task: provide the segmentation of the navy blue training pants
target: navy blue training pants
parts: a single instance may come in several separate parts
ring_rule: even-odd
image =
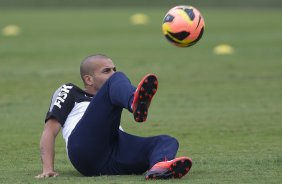
[[[176,139],[166,135],[155,136],[151,137],[140,137],[129,134],[119,130],[121,115],[123,108],[125,108],[131,111],[130,107],[133,99],[133,95],[136,88],[132,86],[128,78],[122,72],[116,72],[108,79],[90,103],[85,113],[71,134],[68,140],[68,155],[71,162],[76,169],[82,174],[86,176],[107,175],[141,174],[142,174],[156,163],[166,159],[170,160],[174,158],[178,149],[178,143]]]

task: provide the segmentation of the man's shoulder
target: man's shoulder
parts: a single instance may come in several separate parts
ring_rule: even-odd
[[[80,88],[78,86],[72,83],[65,83],[61,85],[60,88],[64,87],[73,88],[73,87],[76,88]]]
[[[62,91],[63,90],[68,91],[72,90],[73,91],[83,91],[81,88],[76,85],[72,83],[65,83],[61,85],[57,90]]]
[[[72,83],[64,83],[66,84],[62,84],[54,93],[53,98],[56,97],[64,98],[64,101],[68,96],[68,99],[71,99],[78,102],[85,101],[90,101],[93,97],[93,95],[88,93],[76,85],[75,85]]]
[[[88,93],[84,90],[76,85],[72,83],[66,83],[64,84],[63,84],[57,89],[55,93],[57,94],[60,93],[65,93],[72,94],[70,95],[76,97],[74,98],[79,98],[81,96],[85,96],[91,98],[94,96]]]
[[[75,94],[79,93],[79,92],[81,89],[75,85],[71,83],[66,83],[64,84],[63,84],[57,88],[53,94],[53,98],[60,97],[66,99],[66,97],[75,95]]]

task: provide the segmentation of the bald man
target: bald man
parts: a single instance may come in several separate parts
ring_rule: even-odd
[[[150,104],[153,97],[157,90],[158,84],[156,76],[152,74],[148,74],[142,79],[137,88],[132,85],[127,77],[122,72],[116,72],[116,68],[113,62],[108,56],[98,54],[90,56],[84,59],[81,64],[80,69],[81,78],[84,84],[84,89],[81,89],[73,84],[69,83],[63,85],[57,89],[53,95],[50,106],[45,119],[45,124],[40,143],[40,149],[43,171],[35,178],[55,177],[59,174],[54,170],[55,144],[55,139],[61,129],[66,143],[66,148],[68,156],[73,166],[84,176],[115,175],[141,174],[147,171],[145,175],[145,179],[159,179],[180,178],[188,173],[192,165],[192,160],[188,157],[183,157],[175,158],[178,148],[178,141],[174,138],[166,135],[162,135],[150,137],[140,137],[124,132],[120,126],[121,115],[123,108],[133,113],[134,120],[138,122],[142,122],[146,121]]]

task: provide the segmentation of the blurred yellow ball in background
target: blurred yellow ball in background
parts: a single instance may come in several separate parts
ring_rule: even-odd
[[[231,46],[227,44],[220,44],[216,46],[213,50],[214,53],[218,55],[226,55],[233,54],[234,52],[234,48]]]
[[[20,34],[20,27],[16,25],[9,25],[5,27],[2,29],[2,34],[5,36],[16,36]]]
[[[149,18],[146,14],[140,13],[136,13],[138,14],[133,14],[130,18],[130,22],[135,25],[144,25],[148,23],[149,22]]]

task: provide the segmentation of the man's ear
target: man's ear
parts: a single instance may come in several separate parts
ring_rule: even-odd
[[[94,81],[93,82],[93,77],[89,75],[84,75],[83,78],[86,85],[91,85],[89,86],[93,85]]]

